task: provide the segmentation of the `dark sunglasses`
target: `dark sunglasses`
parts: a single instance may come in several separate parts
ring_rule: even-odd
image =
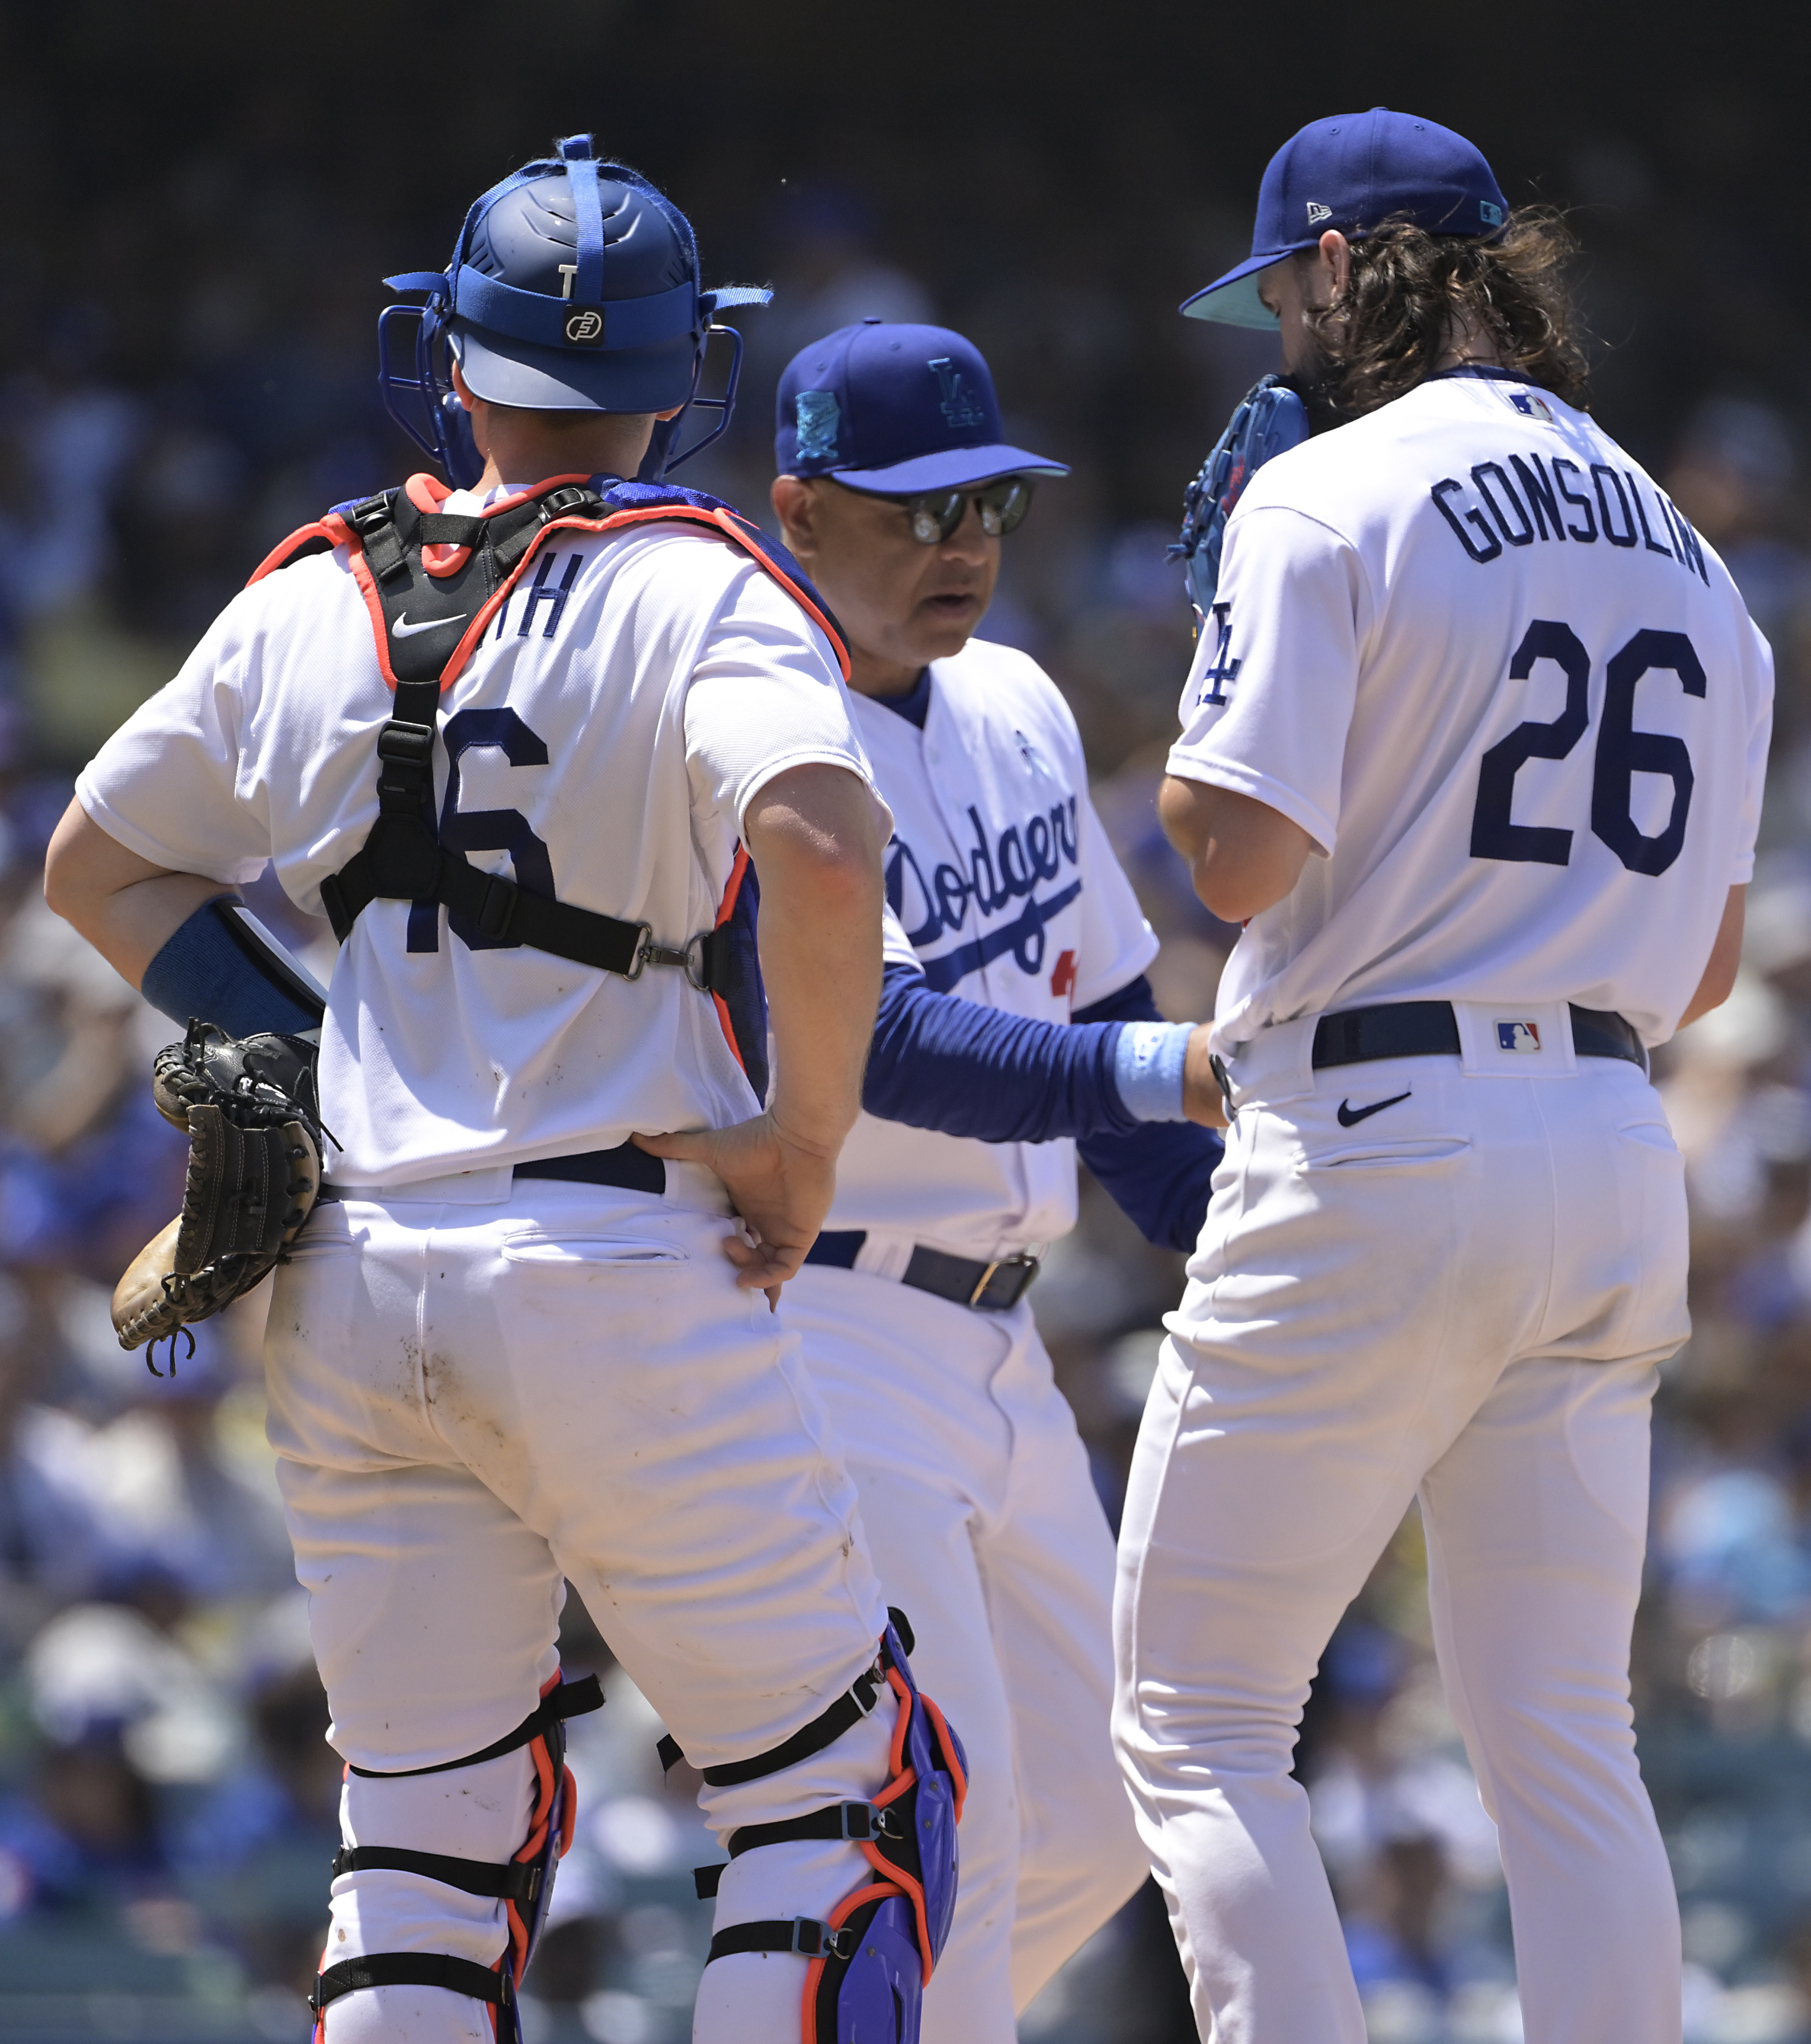
[[[968,487],[929,492],[910,496],[887,496],[884,500],[898,505],[906,512],[913,538],[927,546],[950,540],[963,521],[970,499],[975,502],[985,534],[997,538],[1014,531],[1023,521],[1032,501],[1032,485],[1029,478],[1017,476],[1002,478],[980,488]]]

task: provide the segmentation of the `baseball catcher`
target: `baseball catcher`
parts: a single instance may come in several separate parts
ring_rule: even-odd
[[[128,1342],[175,1331],[276,1270],[265,1351],[269,1434],[345,1781],[314,2008],[318,2044],[521,2044],[519,1997],[576,1815],[564,1723],[602,1703],[596,1678],[563,1678],[558,1619],[569,1579],[703,1779],[702,1807],[727,1849],[694,2034],[702,2044],[917,2044],[920,1996],[953,1913],[962,1752],[915,1685],[790,1326],[763,1300],[794,1276],[828,1210],[877,1009],[886,817],[848,717],[842,640],[794,562],[719,500],[669,482],[709,346],[740,348],[717,312],[765,293],[703,287],[691,225],[663,194],[576,134],[478,198],[445,268],[395,276],[382,375],[391,404],[443,471],[328,510],[278,548],[163,689],[85,769],[46,866],[48,901],[188,1034],[158,1060],[159,1099],[192,1143],[184,1216],[140,1259],[115,1307]],[[329,916],[340,945],[324,1004],[217,903],[268,865],[292,901]],[[707,1160],[656,1138],[670,1131],[708,1132]]]

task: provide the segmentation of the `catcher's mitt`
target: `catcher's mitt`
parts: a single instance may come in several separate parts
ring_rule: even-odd
[[[1180,539],[1168,549],[1170,556],[1184,561],[1190,595],[1200,617],[1208,617],[1217,594],[1225,524],[1252,474],[1267,461],[1307,440],[1310,430],[1305,407],[1297,393],[1274,376],[1265,376],[1248,393],[1187,492]]]
[[[213,1025],[192,1020],[186,1039],[160,1051],[153,1064],[153,1099],[165,1119],[188,1134],[190,1147],[183,1211],[133,1260],[113,1295],[112,1317],[122,1347],[129,1350],[167,1336],[173,1338],[190,1323],[209,1318],[258,1284],[285,1255],[319,1196],[324,1143],[316,1090],[316,1046],[300,1037],[265,1033],[234,1041]]]

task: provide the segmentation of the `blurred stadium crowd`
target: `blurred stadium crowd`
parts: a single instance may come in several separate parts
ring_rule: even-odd
[[[109,289],[15,246],[0,321],[0,2032],[10,2038],[295,2039],[322,1923],[338,1780],[262,1432],[259,1298],[202,1330],[199,1353],[161,1381],[114,1345],[106,1301],[124,1260],[175,1211],[183,1148],[149,1107],[148,1057],[173,1032],[41,906],[37,872],[75,766],[181,655],[271,544],[309,516],[419,466],[382,417],[372,374],[379,276],[439,254],[457,219],[442,206],[426,248],[351,221],[313,171],[297,105],[273,94],[235,137],[179,150],[113,198],[86,260]],[[1684,1911],[1690,2044],[1790,2044],[1811,2038],[1811,478],[1792,421],[1737,378],[1670,414],[1640,372],[1612,368],[1602,408],[1730,564],[1778,654],[1781,688],[1771,794],[1737,994],[1657,1061],[1694,1201],[1694,1339],[1667,1373],[1656,1431],[1651,1569],[1635,1658],[1641,1754],[1671,1848]],[[675,192],[709,225],[713,190],[742,227],[735,258],[780,291],[771,312],[747,315],[750,362],[737,431],[686,478],[765,513],[768,402],[779,367],[806,340],[867,313],[960,324],[992,356],[1014,438],[1063,452],[1076,474],[1042,489],[984,632],[1032,651],[1069,695],[1091,753],[1100,805],[1165,946],[1153,978],[1172,1016],[1205,1014],[1232,934],[1201,910],[1157,833],[1152,802],[1190,642],[1180,577],[1163,556],[1187,476],[1267,352],[1263,337],[1146,328],[1126,311],[1105,244],[936,267],[853,186],[788,188],[762,213],[729,200],[739,168],[725,148]],[[1434,1671],[1413,1517],[1336,1635],[1307,1712],[1300,1758],[1378,2044],[1505,2044],[1521,2035],[1496,1848]],[[662,1784],[651,1716],[575,1606],[566,1660],[605,1672],[609,1708],[572,1731],[583,1813],[528,2005],[533,2043],[666,2044],[684,2035],[706,1930],[688,1870],[709,1853],[682,1770]],[[1082,1228],[1054,1251],[1033,1299],[1113,1508],[1179,1270],[1087,1187]],[[1027,2016],[1023,2034],[1053,2044],[1161,2044],[1192,2036],[1162,1915],[1147,1896],[1094,1942]],[[1596,270],[1599,327],[1628,310],[1628,251],[1655,228],[1640,156],[1608,148],[1580,162],[1577,179],[1625,256]],[[1201,203],[1167,224],[1177,296],[1244,232],[1244,207]],[[990,219],[1033,213],[1032,163],[1007,141],[990,159]],[[1118,409],[1131,358],[1137,388],[1175,392],[1175,416],[1128,439]],[[266,887],[254,905],[321,961],[331,942]]]

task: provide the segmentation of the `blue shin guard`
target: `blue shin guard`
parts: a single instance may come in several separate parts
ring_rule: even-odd
[[[731,1925],[713,1938],[710,1958],[752,1951],[794,1952],[808,1960],[801,2026],[803,2044],[918,2044],[921,1992],[948,1936],[958,1887],[957,1828],[967,1786],[966,1762],[959,1741],[935,1704],[917,1690],[898,1631],[904,1621],[894,1613],[868,1677],[868,1708],[882,1683],[893,1689],[898,1706],[886,1785],[867,1803],[843,1803],[790,1820],[742,1827],[728,1840],[732,1858],[763,1846],[802,1839],[845,1839],[859,1845],[873,1873],[823,1920],[801,1918]],[[734,1777],[744,1781],[796,1762],[813,1728],[809,1727],[776,1751],[787,1757],[771,1769],[754,1761],[737,1764]],[[699,1869],[700,1896],[714,1893],[719,1868]]]

